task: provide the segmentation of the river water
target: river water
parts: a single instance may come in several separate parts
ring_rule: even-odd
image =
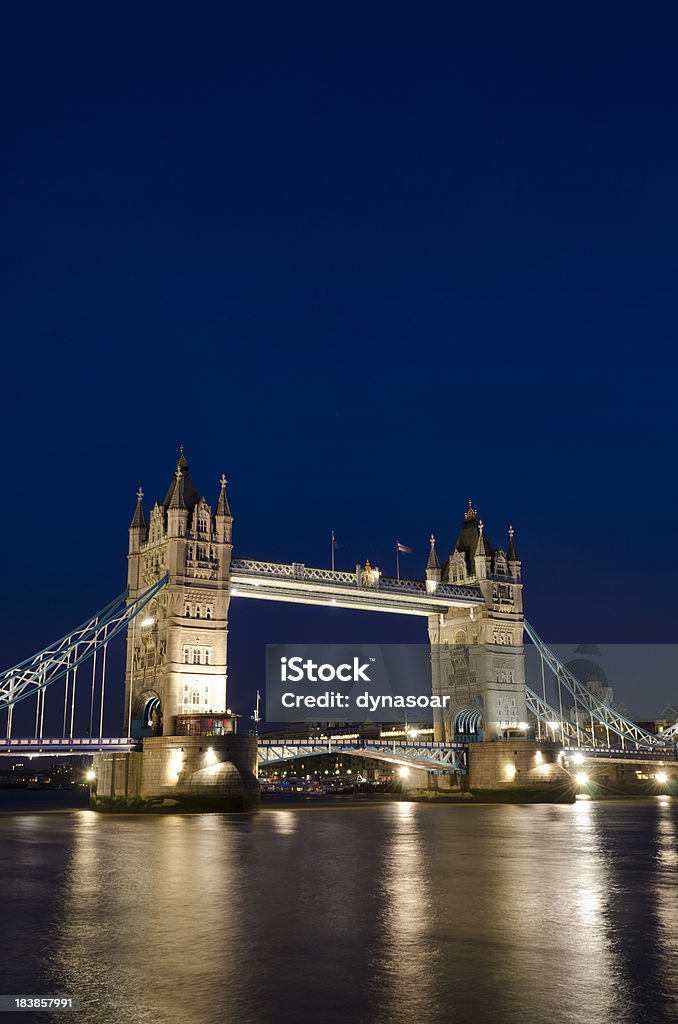
[[[678,1019],[678,802],[660,798],[651,801],[538,805],[429,806],[407,802],[268,807],[254,815],[104,816],[81,808],[48,813],[6,808],[0,815],[2,907],[1,993],[78,995],[82,1004],[80,1024],[156,1024],[367,1022],[409,1024],[509,1024],[674,1024]],[[26,1014],[5,1019],[56,1019]]]

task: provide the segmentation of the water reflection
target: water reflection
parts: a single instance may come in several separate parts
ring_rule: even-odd
[[[379,888],[379,898],[383,904],[380,915],[380,941],[372,961],[373,973],[381,979],[381,985],[375,987],[375,1020],[420,1021],[435,1013],[438,991],[436,980],[440,964],[440,948],[430,932],[430,923],[433,913],[432,881],[426,869],[419,805],[407,802],[392,807],[390,841],[384,849],[384,866]]]
[[[645,803],[577,803],[571,806],[428,806],[406,803],[271,809],[251,817],[232,815],[149,817],[95,815],[88,811],[47,815],[0,815],[0,868],[3,881],[4,975],[17,990],[80,994],[87,1024],[209,1024],[233,1019],[243,1024],[446,1023],[458,1019],[474,1024],[640,1024],[673,1024],[677,1018],[678,893],[676,889],[677,803],[669,798]]]

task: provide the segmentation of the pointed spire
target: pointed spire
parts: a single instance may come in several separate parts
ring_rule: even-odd
[[[184,474],[178,465],[175,473],[176,481],[169,505],[169,510],[175,510],[177,509],[186,511],[187,509],[184,492]]]
[[[475,551],[475,557],[482,556],[487,557],[488,553],[484,536],[484,524],[482,520],[478,520],[478,530],[479,530],[477,543]]]
[[[426,570],[439,570],[440,566],[435,547],[435,536],[431,533],[430,540],[430,550]]]
[[[190,475],[188,461],[184,453],[184,446],[180,444],[179,449],[180,453],[171,482],[163,503],[165,510],[172,508],[185,508],[189,513],[201,499],[197,491]],[[173,502],[180,478],[182,482],[182,493],[181,500],[183,504],[177,505]]]
[[[518,555],[514,539],[514,530],[511,524],[509,525],[508,532],[509,540],[507,552],[507,557],[509,561],[519,561],[519,555]]]
[[[145,530],[147,527],[146,519],[142,503],[144,493],[140,485],[137,494],[137,504],[131,524],[129,529],[134,529],[139,528]]]
[[[230,508],[226,492],[227,479],[223,471],[220,480],[221,489],[215,513],[216,516],[231,516]]]

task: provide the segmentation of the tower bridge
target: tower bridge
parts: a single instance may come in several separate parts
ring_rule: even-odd
[[[215,507],[196,491],[183,448],[164,498],[145,511],[141,487],[129,530],[127,592],[58,641],[0,674],[0,708],[7,711],[6,743],[0,742],[0,753],[97,751],[102,773],[117,771],[115,758],[125,759],[125,778],[138,773],[138,792],[181,790],[195,795],[210,787],[237,788],[234,773],[246,789],[258,763],[270,763],[274,756],[310,756],[321,748],[309,740],[268,742],[235,735],[235,720],[227,703],[228,629],[230,599],[270,600],[426,617],[431,650],[432,694],[449,699],[434,711],[434,742],[396,748],[372,743],[369,757],[416,763],[428,771],[465,772],[469,745],[479,740],[511,740],[531,734],[562,747],[604,757],[649,754],[672,759],[676,738],[655,736],[621,715],[573,676],[524,619],[522,565],[511,526],[504,545],[492,546],[470,501],[450,554],[441,561],[432,536],[424,580],[392,579],[369,564],[345,571],[232,557],[232,517],[223,473]],[[120,739],[102,738],[108,647],[119,634],[125,637],[124,723]],[[570,694],[579,713],[571,720],[549,697],[526,684],[524,636],[538,649],[543,670]],[[63,695],[62,737],[44,737],[46,692],[58,693]],[[13,735],[13,712],[19,702],[35,699],[35,736],[24,739]],[[76,703],[89,702],[88,737],[74,734]],[[362,743],[344,752],[367,755]],[[83,671],[92,675],[83,687]]]

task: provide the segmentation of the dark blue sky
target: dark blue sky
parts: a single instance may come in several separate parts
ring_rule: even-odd
[[[678,17],[670,4],[477,5],[387,3],[354,5],[34,6],[5,11],[0,69],[3,121],[0,201],[2,208],[3,461],[5,528],[2,662],[10,664],[80,619],[125,586],[127,528],[140,482],[150,499],[163,496],[182,440],[199,488],[213,501],[222,468],[229,476],[237,555],[327,564],[331,527],[339,538],[338,564],[350,568],[367,557],[391,574],[395,537],[414,548],[402,571],[422,576],[431,529],[447,555],[470,495],[496,544],[511,521],[524,563],[526,614],[552,640],[675,641],[676,260],[678,155],[676,54]],[[265,641],[423,637],[416,621],[263,606],[233,609],[232,696],[248,705]],[[667,686],[658,684],[636,706],[661,704]]]

